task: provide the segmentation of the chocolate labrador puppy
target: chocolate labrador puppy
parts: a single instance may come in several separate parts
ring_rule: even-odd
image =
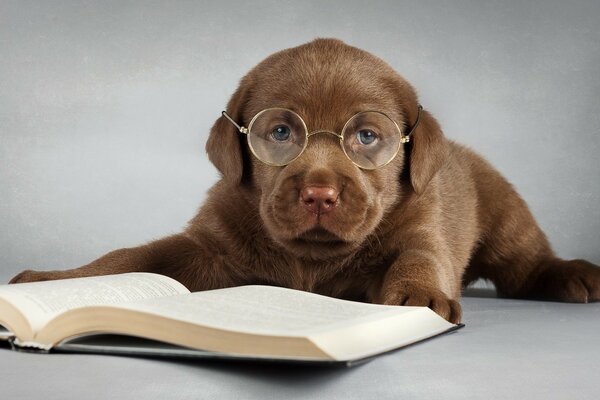
[[[451,322],[461,321],[460,289],[478,277],[493,281],[500,296],[578,302],[600,301],[600,268],[584,260],[562,260],[555,255],[528,208],[510,184],[479,155],[447,139],[431,114],[421,108],[415,90],[387,64],[371,54],[336,40],[321,39],[273,54],[250,71],[242,80],[222,116],[214,123],[205,149],[223,178],[210,189],[208,199],[183,232],[138,247],[115,250],[80,268],[64,271],[24,271],[12,279],[14,283],[140,271],[156,272],[173,277],[193,291],[249,284],[278,285],[348,299],[389,304],[428,306]]]

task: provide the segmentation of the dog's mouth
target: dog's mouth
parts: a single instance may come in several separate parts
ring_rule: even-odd
[[[351,250],[355,247],[353,243],[342,239],[335,234],[322,227],[318,226],[306,231],[291,239],[286,240],[286,247],[301,257],[307,257],[316,260],[322,260],[334,256],[344,254]]]
[[[298,257],[319,260],[346,255],[359,248],[367,233],[374,228],[371,223],[374,219],[372,214],[378,210],[377,204],[371,201],[364,190],[357,183],[353,183],[348,180],[338,196],[337,204],[330,209],[317,209],[317,213],[308,201],[299,197],[295,175],[283,179],[283,183],[264,195],[261,199],[261,216],[267,230],[273,240]]]
[[[331,245],[342,244],[347,243],[338,236],[324,228],[320,226],[318,226],[304,232],[299,235],[293,240],[300,243],[307,243],[327,244]]]

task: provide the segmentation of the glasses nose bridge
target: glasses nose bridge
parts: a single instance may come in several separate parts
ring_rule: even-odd
[[[323,129],[319,129],[308,132],[306,139],[306,144],[302,152],[312,151],[308,149],[313,147],[309,145],[314,142],[314,137],[311,141],[311,136],[315,136],[318,134],[326,134],[321,138],[324,139],[326,137],[338,139],[336,141],[341,148],[339,153],[343,153],[347,157],[345,150],[343,148],[343,137],[342,135],[331,130]],[[317,145],[316,149],[320,149]],[[332,150],[328,150],[329,152]],[[324,158],[330,158],[329,157]]]
[[[311,138],[310,137],[319,133],[324,133],[332,135],[340,139],[343,139],[343,135],[341,133],[337,133],[333,131],[324,129],[319,129],[309,132],[307,135],[307,137]]]

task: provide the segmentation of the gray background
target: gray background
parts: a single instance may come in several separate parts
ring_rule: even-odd
[[[519,190],[561,256],[582,257],[599,263],[600,195],[600,100],[600,2],[523,2],[438,2],[424,1],[392,2],[322,1],[212,2],[110,2],[0,1],[0,281],[4,281],[23,268],[60,269],[82,265],[112,249],[136,245],[180,230],[195,212],[218,175],[203,151],[209,129],[243,75],[270,53],[320,37],[337,37],[384,58],[419,90],[422,104],[439,119],[448,137],[468,145],[487,157]]]

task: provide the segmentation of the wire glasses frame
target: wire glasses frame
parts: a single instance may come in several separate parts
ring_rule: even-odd
[[[402,144],[409,142],[420,121],[422,106],[418,104],[418,113],[416,121],[407,134],[403,134],[396,122],[383,112],[370,110],[360,112],[352,116],[345,124],[341,133],[325,130],[309,131],[303,119],[294,111],[284,108],[268,108],[261,111],[254,116],[247,127],[239,125],[226,111],[222,111],[222,115],[236,127],[238,131],[246,136],[249,147],[254,156],[263,163],[273,166],[284,166],[290,163],[300,156],[308,146],[308,138],[318,133],[329,133],[339,138],[341,148],[348,159],[359,168],[369,170],[377,169],[386,165],[395,158]],[[370,119],[379,120],[379,125],[386,125],[386,129],[394,132],[386,132],[388,138],[381,143],[382,147],[376,148],[369,154],[364,153],[373,147],[356,145],[356,139],[364,145],[363,141],[378,140],[367,135],[372,132],[367,129],[352,129],[354,124],[359,124],[362,119]],[[267,140],[255,131],[264,132],[261,126],[269,122],[270,136]],[[295,122],[296,140],[289,141],[290,130],[289,125],[293,126]],[[350,134],[361,135],[359,140],[346,134],[350,130]],[[274,126],[270,119],[276,119],[281,124]],[[280,135],[277,140],[273,140],[272,133]],[[281,138],[285,137],[286,131],[288,136],[285,141],[277,141]],[[354,140],[354,144],[345,143],[345,140]],[[281,143],[288,143],[287,147],[281,147]],[[385,157],[381,160],[377,160],[378,156]],[[289,144],[295,145],[291,148]]]

